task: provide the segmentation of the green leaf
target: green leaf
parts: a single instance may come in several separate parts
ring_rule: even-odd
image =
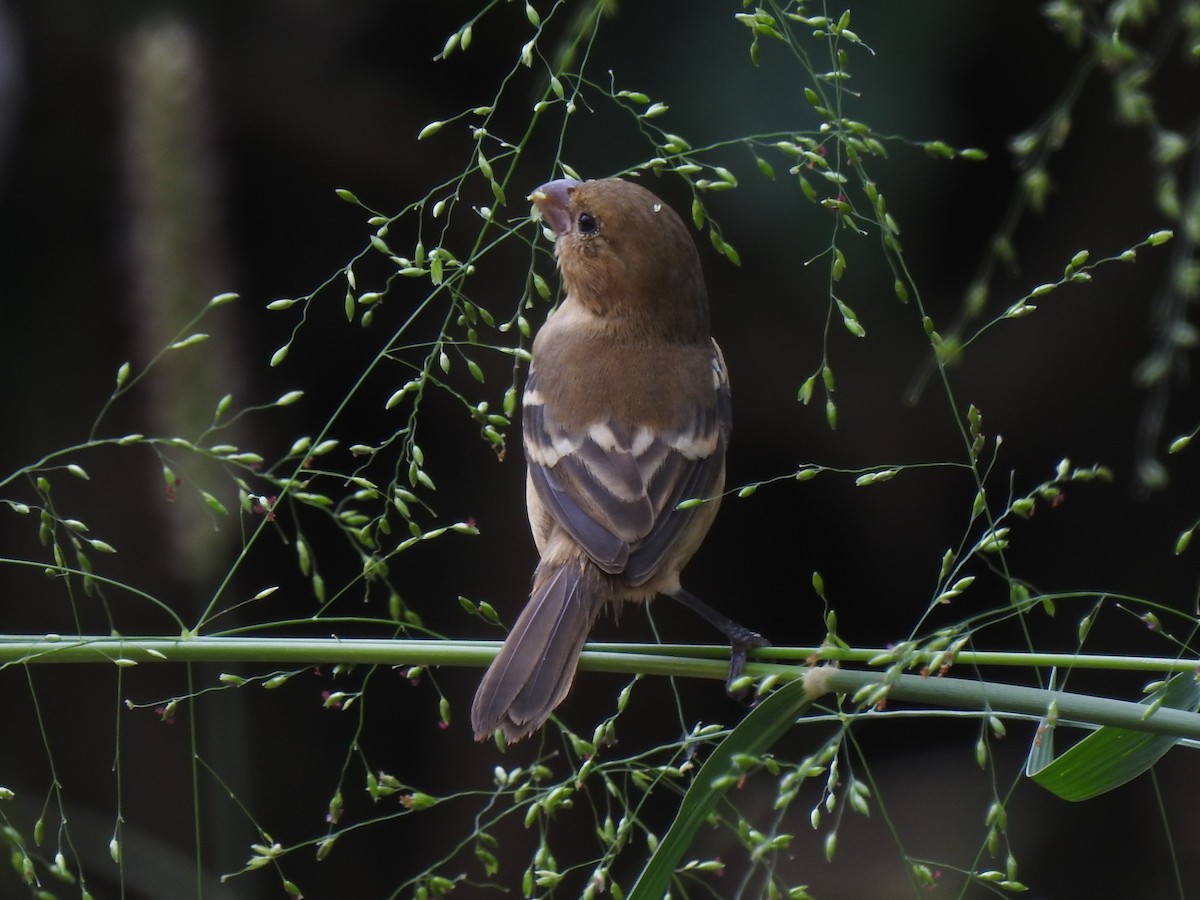
[[[954,150],[942,141],[930,141],[923,145],[925,152],[932,157],[938,157],[950,159],[955,155]]]
[[[843,318],[843,323],[847,330],[853,335],[857,337],[865,337],[866,333],[865,329],[858,320],[856,313],[847,305],[839,299],[835,297],[835,301]],[[841,275],[835,274],[835,280]]]
[[[835,248],[831,274],[834,281],[839,281],[844,273],[846,266],[844,254],[839,248]]]
[[[815,376],[810,376],[802,384],[798,391],[797,400],[806,405],[810,402],[813,394],[815,383]]]
[[[823,599],[826,599],[825,592],[825,588],[823,578],[819,571],[814,571],[811,578],[812,586],[816,594]]]
[[[1175,554],[1180,555],[1185,551],[1190,543],[1194,531],[1194,527],[1185,530],[1178,536],[1175,547]]]
[[[170,345],[169,349],[174,350],[181,349],[201,343],[208,340],[209,335],[204,333],[195,333],[187,337]]]
[[[1156,734],[1111,726],[1101,727],[1053,760],[1053,725],[1040,730],[1027,760],[1026,773],[1035,782],[1061,798],[1071,801],[1083,801],[1107,792],[1139,776],[1150,768],[1179,741],[1175,735]],[[1147,718],[1160,706],[1195,711],[1200,707],[1200,682],[1194,674],[1182,673],[1175,676],[1162,688],[1140,702],[1147,707]]]
[[[769,696],[746,716],[712,752],[696,776],[680,805],[678,814],[628,895],[628,900],[659,900],[669,892],[673,875],[698,830],[705,825],[727,790],[737,783],[741,771],[733,760],[744,754],[757,758],[767,751],[792,727],[796,720],[815,699],[806,692],[803,679],[783,687]]]
[[[433,121],[424,126],[418,134],[418,141],[432,136],[438,132],[443,126],[446,123],[442,121]]]

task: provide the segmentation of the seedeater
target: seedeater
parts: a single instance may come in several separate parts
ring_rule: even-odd
[[[529,735],[542,725],[568,693],[584,643],[602,608],[669,595],[707,618],[732,644],[730,682],[741,674],[748,651],[767,643],[760,635],[729,620],[680,587],[680,573],[711,527],[723,488],[731,418],[730,385],[721,351],[710,335],[708,299],[695,242],[678,215],[644,187],[620,178],[587,181],[555,180],[536,188],[530,198],[556,236],[555,250],[567,297],[536,335],[523,400],[523,439],[528,468],[526,497],[529,522],[541,558],[534,575],[531,596],[477,690],[471,713],[475,738],[482,741],[499,728],[510,743]],[[692,497],[709,501],[680,510],[677,504]]]

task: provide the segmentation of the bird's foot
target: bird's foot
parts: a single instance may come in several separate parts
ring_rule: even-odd
[[[739,625],[728,634],[731,644],[730,668],[726,684],[726,691],[729,696],[753,705],[756,701],[752,692],[752,685],[735,686],[737,682],[743,678],[748,653],[760,647],[770,646],[770,642],[760,634]]]

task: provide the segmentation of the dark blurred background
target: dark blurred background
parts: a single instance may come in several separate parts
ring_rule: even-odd
[[[97,434],[199,434],[225,392],[247,407],[302,388],[303,402],[237,422],[227,440],[277,459],[298,435],[318,433],[420,294],[399,283],[368,330],[345,322],[339,285],[320,296],[285,363],[267,366],[297,320],[264,304],[313,292],[368,243],[367,213],[333,195],[341,187],[388,216],[471,164],[467,119],[417,143],[423,125],[490,102],[532,29],[518,4],[504,4],[477,23],[470,48],[434,62],[447,37],[477,12],[475,5],[263,0],[239,4],[0,0],[0,289],[3,300],[1,476],[85,438],[125,359],[140,369],[214,293],[242,295],[203,321],[209,344],[179,352],[110,411]],[[1014,532],[1009,565],[1038,589],[1129,595],[1107,605],[1084,651],[1173,655],[1177,647],[1142,626],[1140,599],[1194,614],[1197,566],[1172,548],[1200,509],[1192,455],[1165,460],[1164,446],[1200,419],[1181,356],[1159,396],[1136,383],[1134,372],[1156,345],[1155,305],[1169,285],[1177,245],[1167,244],[1041,299],[1035,316],[995,327],[951,371],[958,412],[980,407],[986,434],[1005,438],[993,470],[993,503],[1050,478],[1059,459],[1110,466],[1115,482],[1074,486]],[[898,302],[876,236],[839,235],[849,268],[836,293],[856,311],[869,336],[855,340],[836,319],[824,338],[830,281],[826,250],[836,227],[827,212],[803,199],[779,154],[773,183],[736,147],[708,159],[738,173],[739,189],[705,198],[743,264],[732,267],[698,234],[736,401],[730,484],[765,480],[808,462],[850,468],[963,458],[944,390],[935,379],[913,404],[904,395],[929,359],[916,304]],[[1007,142],[1037,125],[1065,91],[1082,57],[1033,4],[875,1],[853,6],[853,28],[872,49],[851,48],[848,115],[886,134],[986,149],[988,161],[937,160],[899,141],[868,164],[901,228],[906,261],[933,322],[948,334],[1023,176]],[[975,487],[965,471],[937,466],[861,489],[846,474],[779,484],[727,504],[686,578],[695,591],[780,644],[814,645],[824,637],[823,606],[808,584],[820,569],[844,639],[870,647],[905,638],[931,598],[942,553],[962,540]],[[190,896],[196,883],[189,723],[164,724],[152,709],[121,710],[214,683],[217,669],[37,667],[3,672],[6,719],[0,781],[19,792],[9,820],[28,835],[52,777],[60,780],[93,896],[118,896],[108,845],[121,804],[128,897]],[[816,129],[801,69],[770,41],[753,67],[738,4],[621,3],[602,23],[587,74],[670,105],[658,124],[699,146],[736,136]],[[524,521],[522,460],[515,441],[501,464],[456,403],[431,397],[419,437],[437,486],[430,523],[475,519],[480,537],[446,536],[395,561],[392,573],[405,601],[436,632],[465,639],[499,636],[459,606],[459,594],[516,615],[535,559]],[[103,571],[171,603],[186,624],[198,618],[242,544],[238,523],[206,513],[192,482],[237,507],[229,481],[179,452],[78,453],[91,479],[53,478],[55,507],[119,548]],[[1113,68],[1089,71],[1047,172],[1054,185],[1043,213],[1024,216],[1014,234],[1015,263],[990,278],[992,316],[1040,283],[1056,280],[1077,249],[1110,256],[1172,223],[1156,203],[1155,130],[1114,114]],[[359,684],[317,669],[267,696],[256,687],[200,700],[196,748],[270,835],[286,845],[316,835],[355,731],[354,714],[321,709],[321,692]],[[1168,896],[1175,882],[1151,783],[1146,777],[1081,808],[1020,785],[1008,807],[1013,846],[1034,897]],[[906,852],[969,867],[991,790],[973,761],[974,726],[917,719],[859,729]],[[432,794],[489,786],[496,748],[472,744],[465,715],[479,672],[449,669],[433,676],[452,706],[451,726],[439,729],[438,693],[384,669],[372,675],[360,747],[366,763]],[[424,819],[398,819],[349,836],[320,864],[304,849],[284,865],[309,897],[384,896],[474,828],[449,805]],[[172,618],[126,593],[74,597],[30,566],[0,567],[0,632],[173,633]],[[844,822],[838,858],[826,864],[798,800],[787,876],[822,897],[887,898],[907,893],[899,852],[879,817]],[[279,897],[278,877],[267,871],[219,884],[261,838],[215,778],[201,769],[205,897]],[[1162,129],[1195,136],[1200,112],[1198,79],[1168,5],[1129,41],[1160,56],[1145,85]],[[316,607],[283,525],[236,574],[225,597],[248,597],[270,584],[284,589],[221,624],[312,615]],[[573,115],[563,158],[587,178],[626,170],[649,153],[632,120],[598,104]],[[1190,751],[1176,750],[1160,768],[1159,784],[1186,890],[1200,883]],[[368,380],[330,431],[346,444],[383,439],[403,423],[382,404],[410,375],[397,365]],[[528,253],[517,248],[474,275],[472,299],[507,320],[524,296]],[[642,682],[621,728],[622,749],[678,736],[658,712],[675,701],[665,681]],[[523,193],[552,175],[558,135],[550,120],[533,134],[503,215],[524,216]],[[491,126],[516,143],[545,84],[542,63],[517,73]],[[584,675],[561,715],[584,735],[611,707],[622,678]],[[1071,651],[1095,593],[1033,617],[1038,648]],[[0,510],[0,556],[49,561],[32,519]],[[811,407],[795,402],[798,385],[820,366],[823,346],[837,377],[838,429],[827,427],[820,390]],[[687,723],[739,715],[714,682],[679,684]],[[311,527],[327,584],[350,583],[359,563],[330,528]],[[653,620],[671,642],[712,642],[704,624],[660,601]],[[983,578],[936,625],[1004,603],[1005,583]],[[1013,726],[999,750],[1001,784],[1016,778],[1033,727]],[[1075,676],[1068,687],[1135,699],[1142,680]],[[497,406],[513,368],[499,356],[479,359],[489,379],[480,396]],[[644,614],[630,610],[600,638],[652,640]],[[361,766],[353,751],[346,784],[351,817],[381,813],[360,796]],[[683,213],[691,200],[682,182],[647,176],[649,185]],[[384,596],[354,588],[343,609],[380,617]],[[380,256],[356,266],[362,291],[389,274]],[[988,648],[1022,649],[1017,628],[985,632]],[[786,750],[802,757],[824,737],[798,728]],[[465,241],[476,227],[461,209],[449,235]],[[1140,430],[1155,397],[1165,400],[1157,429]],[[29,485],[18,479],[0,497],[32,502]],[[162,482],[164,461],[185,477],[175,493]],[[0,896],[25,896],[16,877],[0,877]],[[1139,470],[1165,480],[1165,490],[1139,488]],[[506,766],[531,759],[535,745],[511,749]],[[1167,628],[1186,640],[1190,619],[1167,618]],[[526,857],[512,856],[503,870],[515,880]],[[397,226],[395,252],[416,237]],[[1166,469],[1147,468],[1146,442]]]

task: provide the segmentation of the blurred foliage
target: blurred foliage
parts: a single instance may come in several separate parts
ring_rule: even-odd
[[[710,10],[594,1],[493,2],[469,10],[252,6],[234,16],[151,5],[124,13],[104,51],[121,60],[108,111],[123,123],[116,163],[125,278],[99,277],[69,257],[98,240],[88,216],[60,213],[86,194],[67,166],[54,204],[13,174],[71,151],[39,121],[51,60],[92,38],[87,10],[70,27],[23,9],[10,26],[29,41],[30,114],[10,160],[4,265],[13,297],[11,435],[0,465],[5,612],[0,664],[22,746],[0,756],[0,818],[12,865],[4,891],[36,896],[439,896],[502,888],[522,896],[624,896],[655,863],[677,813],[692,816],[671,896],[982,896],[1106,888],[1185,896],[1200,874],[1183,849],[1193,837],[1156,781],[1145,811],[1169,824],[1092,875],[1062,868],[1053,813],[1030,798],[1017,726],[1037,744],[1055,719],[978,704],[941,711],[888,699],[902,675],[960,675],[1126,697],[1141,685],[1049,669],[1068,655],[1113,654],[1110,672],[1195,656],[1194,570],[1183,570],[1196,514],[1188,445],[1199,427],[1187,401],[1200,235],[1200,115],[1195,88],[1200,3],[1052,2],[1020,19],[999,4],[959,21],[939,4],[768,3]],[[558,174],[640,178],[692,220],[703,251],[738,408],[729,502],[692,575],[719,606],[748,605],[791,665],[844,653],[882,676],[855,694],[834,696],[797,723],[791,668],[752,667],[766,701],[747,719],[708,682],[683,680],[705,647],[609,647],[611,670],[675,677],[581,675],[573,702],[528,746],[470,746],[458,718],[484,654],[462,636],[494,637],[515,611],[531,562],[521,523],[516,406],[532,333],[559,296],[551,243],[524,201],[529,187]],[[439,665],[391,655],[349,658],[357,639],[446,643]],[[245,639],[219,663],[167,661],[198,637]],[[95,637],[106,674],[40,664]],[[658,608],[649,626],[626,612],[623,636],[691,634]],[[925,102],[958,91],[963,115],[925,120]],[[300,640],[333,636],[323,666],[298,657]],[[73,302],[67,317],[44,298],[48,272]],[[342,161],[297,192],[306,159]],[[1011,650],[1001,677],[973,652]],[[254,51],[263,34],[277,41],[265,66]]]

